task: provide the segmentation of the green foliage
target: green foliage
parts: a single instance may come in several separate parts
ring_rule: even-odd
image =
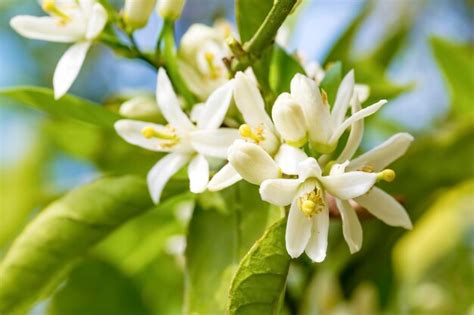
[[[290,84],[291,80],[296,73],[300,73],[304,74],[305,72],[303,68],[295,57],[287,53],[281,46],[275,45],[273,52],[272,60],[270,70],[270,75],[269,79],[272,90],[277,94],[285,92],[289,92],[290,88]]]
[[[86,314],[91,315],[117,314],[124,315],[146,315],[151,314],[144,304],[139,291],[131,280],[122,274],[119,270],[104,262],[97,260],[86,260],[77,266],[70,274],[67,283],[56,292],[48,306],[47,315],[82,315]]]
[[[107,128],[113,128],[113,124],[120,116],[105,109],[99,105],[83,99],[70,95],[66,95],[59,100],[55,100],[52,89],[26,86],[22,87],[9,88],[0,90],[0,96],[7,97],[25,105],[42,110],[55,116],[74,119]]]
[[[449,89],[452,105],[453,112],[458,115],[474,115],[473,97],[474,77],[474,60],[473,56],[474,52],[472,46],[450,42],[440,38],[432,38],[431,44],[436,60],[441,69]]]
[[[257,239],[261,236],[267,224],[271,219],[269,215],[269,206],[258,199],[258,191],[255,186],[245,183],[241,183],[224,191],[221,196],[214,194],[208,196],[213,199],[224,198],[224,203],[209,203],[201,200],[195,208],[188,230],[186,254],[185,314],[204,314],[223,313],[226,307],[227,293],[229,289],[233,273],[240,260]]]
[[[0,284],[0,313],[12,313],[25,310],[37,299],[41,297],[53,288],[77,259],[86,252],[88,248],[107,235],[125,221],[145,211],[151,207],[151,202],[144,181],[132,176],[126,176],[115,178],[105,178],[72,191],[46,208],[25,230],[15,241],[0,266],[0,273],[2,277]]]
[[[281,300],[284,295],[285,284],[289,266],[290,258],[286,251],[285,242],[285,237],[286,219],[281,219],[269,228],[265,233],[254,245],[247,254],[241,261],[233,279],[229,295],[229,314],[279,314]]]

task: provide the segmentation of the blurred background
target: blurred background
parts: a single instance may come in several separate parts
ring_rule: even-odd
[[[345,71],[355,68],[357,82],[370,84],[373,98],[388,98],[389,102],[379,114],[368,120],[363,146],[368,150],[396,132],[408,131],[417,138],[407,155],[393,166],[397,173],[397,180],[384,188],[402,199],[415,225],[412,231],[391,228],[376,220],[364,220],[364,244],[360,253],[350,256],[340,234],[340,222],[333,222],[328,260],[309,269],[304,262],[291,265],[286,301],[286,313],[311,314],[474,314],[474,79],[474,2],[469,0],[303,0],[301,5],[284,25],[287,50],[305,60],[317,62],[324,66],[342,60]],[[43,206],[69,189],[90,181],[112,170],[103,167],[106,156],[96,163],[91,162],[98,152],[74,147],[75,133],[61,133],[61,124],[71,124],[0,97],[0,258],[25,225]],[[95,256],[75,269],[69,283],[54,300],[37,306],[33,313],[80,314],[80,308],[69,308],[67,301],[80,296],[83,304],[95,299],[113,299],[108,308],[96,310],[97,314],[180,314],[182,301],[179,293],[183,286],[181,247],[183,226],[164,231],[168,240],[150,253],[147,247],[140,247],[141,253],[136,254],[134,241],[142,240],[137,227],[147,223],[147,219],[130,226],[97,247]],[[9,27],[9,19],[18,14],[43,15],[35,0],[1,0],[0,5],[0,88],[22,85],[51,86],[54,67],[67,46],[22,38]],[[95,45],[70,93],[98,102],[106,102],[117,95],[145,91],[154,92],[156,72],[140,61],[120,58],[104,46]],[[200,22],[211,25],[216,18],[225,18],[234,23],[233,1],[203,0],[188,0],[176,33],[180,37],[192,23]],[[161,22],[155,14],[147,27],[137,32],[138,43],[145,49],[154,43]],[[90,283],[96,281],[98,274],[114,288],[114,292],[90,291]],[[189,213],[189,204],[182,203],[174,213],[185,221]],[[78,135],[87,136],[88,129],[77,123]],[[164,292],[158,300],[153,294],[158,291]],[[145,231],[153,231],[153,226],[148,223]]]

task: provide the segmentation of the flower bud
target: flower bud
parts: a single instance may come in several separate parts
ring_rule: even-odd
[[[306,131],[304,114],[301,108],[291,97],[288,93],[283,93],[276,100],[272,110],[272,117],[276,128],[281,135],[285,142],[296,147],[300,147],[304,145],[306,141]]]
[[[229,149],[228,160],[237,172],[248,182],[258,185],[263,181],[267,179],[277,178],[281,176],[281,170],[268,153],[262,148],[259,145],[241,140],[237,140]]]
[[[155,5],[156,0],[126,0],[124,5],[123,16],[125,23],[129,29],[137,29],[142,28],[146,25]]]
[[[153,98],[144,96],[136,96],[125,102],[120,106],[119,112],[122,116],[133,119],[137,119],[156,118],[162,116],[159,110],[155,100]]]
[[[181,16],[182,11],[186,1],[184,0],[158,0],[157,11],[158,9],[158,14],[164,19],[173,21],[177,19]]]

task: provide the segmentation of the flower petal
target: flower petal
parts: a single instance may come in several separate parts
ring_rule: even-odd
[[[339,156],[336,160],[336,162],[343,162],[347,160],[350,160],[357,150],[362,140],[363,135],[364,131],[364,120],[360,119],[353,123],[351,129],[349,137],[343,150]],[[357,97],[356,91],[354,94],[356,97],[352,105],[352,112],[353,114],[361,110],[361,105],[359,100]]]
[[[344,78],[341,83],[338,89],[335,101],[331,115],[335,126],[340,125],[343,121],[345,116],[348,109],[350,100],[351,100],[354,89],[354,70],[351,70]]]
[[[287,144],[282,144],[279,149],[275,156],[275,160],[278,165],[281,169],[284,174],[291,175],[298,175],[298,167],[299,163],[304,161],[307,157],[306,153],[298,148],[291,146]]]
[[[326,256],[328,242],[329,222],[329,211],[326,205],[322,210],[322,211],[312,217],[312,225],[311,236],[306,246],[305,251],[309,258],[314,262],[323,262]]]
[[[266,201],[272,204],[279,206],[285,206],[291,204],[292,200],[295,199],[297,194],[300,187],[301,181],[297,179],[269,179],[262,182],[259,190],[262,200]]]
[[[162,113],[165,118],[173,127],[184,130],[191,130],[195,128],[195,127],[186,115],[182,110],[177,96],[174,91],[171,83],[166,72],[163,68],[159,68],[158,73],[156,95],[158,105]]]
[[[366,194],[356,198],[354,200],[376,217],[385,223],[392,226],[400,226],[408,229],[412,229],[412,223],[406,211],[402,205],[394,199],[391,195],[376,187],[374,187]]]
[[[53,78],[53,83],[54,89],[55,99],[61,98],[69,89],[78,75],[86,56],[92,42],[85,41],[87,42],[80,42],[73,45],[65,52],[59,61],[56,67]]]
[[[372,166],[375,172],[380,171],[387,166],[400,157],[405,154],[411,143],[415,139],[409,133],[397,133],[383,143],[364,154],[351,161],[348,166],[348,170],[354,170],[364,166]]]
[[[23,15],[13,17],[10,21],[10,26],[21,35],[25,37],[38,40],[42,40],[54,42],[72,43],[81,40],[83,37],[84,29],[76,23],[71,23],[61,24],[59,19],[50,17],[39,17]]]
[[[339,139],[346,129],[355,122],[366,117],[371,115],[378,111],[383,105],[387,103],[387,100],[382,100],[365,108],[353,114],[343,122],[339,125],[335,129],[329,140],[329,144],[336,144]]]
[[[345,200],[354,198],[364,194],[371,189],[376,182],[377,178],[377,173],[370,173],[358,171],[348,172],[343,174],[337,175],[324,176],[319,179],[325,189],[332,195],[337,198]]]
[[[318,163],[314,158],[311,157],[306,159],[302,162],[298,164],[298,178],[302,181],[306,180],[306,179],[311,177],[315,178],[319,178],[320,177],[322,172],[320,167]]]
[[[234,141],[240,138],[240,135],[237,129],[227,128],[218,128],[220,129],[201,130],[197,130],[190,133],[191,145],[196,151],[206,156],[219,158],[223,159],[227,159],[228,151],[229,147],[234,143]]]
[[[204,156],[199,154],[193,158],[190,163],[188,167],[188,174],[190,182],[190,191],[194,193],[200,193],[204,192],[209,181],[209,166],[208,162]]]
[[[108,16],[106,11],[104,7],[99,3],[95,3],[93,7],[91,15],[88,22],[87,29],[85,37],[89,40],[92,40],[99,36],[105,26],[107,22]]]
[[[232,185],[242,179],[242,178],[229,162],[222,167],[211,179],[207,187],[209,191],[218,191],[228,187]]]
[[[246,123],[256,127],[262,124],[271,131],[275,130],[273,124],[265,109],[264,101],[256,85],[248,76],[241,72],[238,72],[235,77],[235,87],[234,94],[236,105],[239,110],[242,114]]]
[[[161,125],[148,122],[139,121],[135,120],[130,120],[124,119],[115,122],[114,127],[117,133],[126,141],[130,143],[141,147],[149,150],[161,152],[170,152],[172,148],[167,148],[160,145],[160,141],[156,138],[151,138],[149,139],[145,138],[141,132],[145,127],[152,127],[158,130],[166,128]]]
[[[240,140],[236,140],[233,145],[229,148],[228,159],[237,172],[247,181],[253,184],[260,185],[260,183],[267,179],[276,178],[281,177],[281,170],[268,153],[258,145]]]
[[[158,204],[160,200],[161,194],[166,184],[173,175],[178,171],[189,161],[191,157],[187,154],[175,153],[170,153],[158,161],[148,173],[147,178],[148,187],[150,192],[151,197],[155,204]]]
[[[324,143],[327,141],[333,129],[332,119],[331,119],[328,105],[323,103],[317,83],[309,78],[301,74],[296,74],[291,81],[291,96],[294,98],[296,102],[300,104],[305,116],[306,124],[311,140]]]
[[[304,114],[300,105],[293,100],[289,93],[282,93],[277,98],[272,109],[272,116],[275,127],[278,131],[284,140],[293,145],[300,147],[304,145],[306,141],[306,126]]]
[[[203,129],[215,129],[221,126],[231,102],[232,98],[234,85],[234,81],[231,80],[226,83],[214,91],[209,97],[206,102],[197,122],[198,128]]]
[[[362,228],[357,214],[353,208],[348,201],[342,200],[336,198],[336,203],[342,218],[343,232],[344,238],[349,247],[351,254],[359,251],[362,245],[363,235]]]
[[[303,252],[311,236],[311,229],[313,222],[302,213],[299,208],[297,204],[296,198],[292,203],[290,209],[288,218],[285,238],[286,244],[286,248],[288,253],[292,258],[296,258],[300,256]]]

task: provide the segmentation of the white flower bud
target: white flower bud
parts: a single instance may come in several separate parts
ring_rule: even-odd
[[[181,16],[182,11],[186,1],[184,0],[158,0],[157,11],[158,9],[158,14],[165,19],[173,21],[177,19]]]
[[[234,168],[242,177],[242,178],[251,183],[258,185],[263,181],[267,179],[277,178],[281,176],[281,170],[268,153],[262,148],[259,145],[241,140],[237,140],[229,149],[228,160]]]
[[[130,29],[137,29],[142,28],[146,25],[151,14],[155,6],[156,0],[126,0],[125,3],[123,13],[123,17],[126,24]]]
[[[276,128],[286,142],[291,145],[298,147],[300,147],[306,143],[306,131],[304,114],[299,104],[296,103],[288,93],[283,93],[276,100],[272,110],[272,117]]]
[[[119,112],[122,116],[133,119],[139,119],[159,117],[161,114],[159,110],[155,100],[153,98],[144,96],[136,96],[125,102],[120,106]]]

